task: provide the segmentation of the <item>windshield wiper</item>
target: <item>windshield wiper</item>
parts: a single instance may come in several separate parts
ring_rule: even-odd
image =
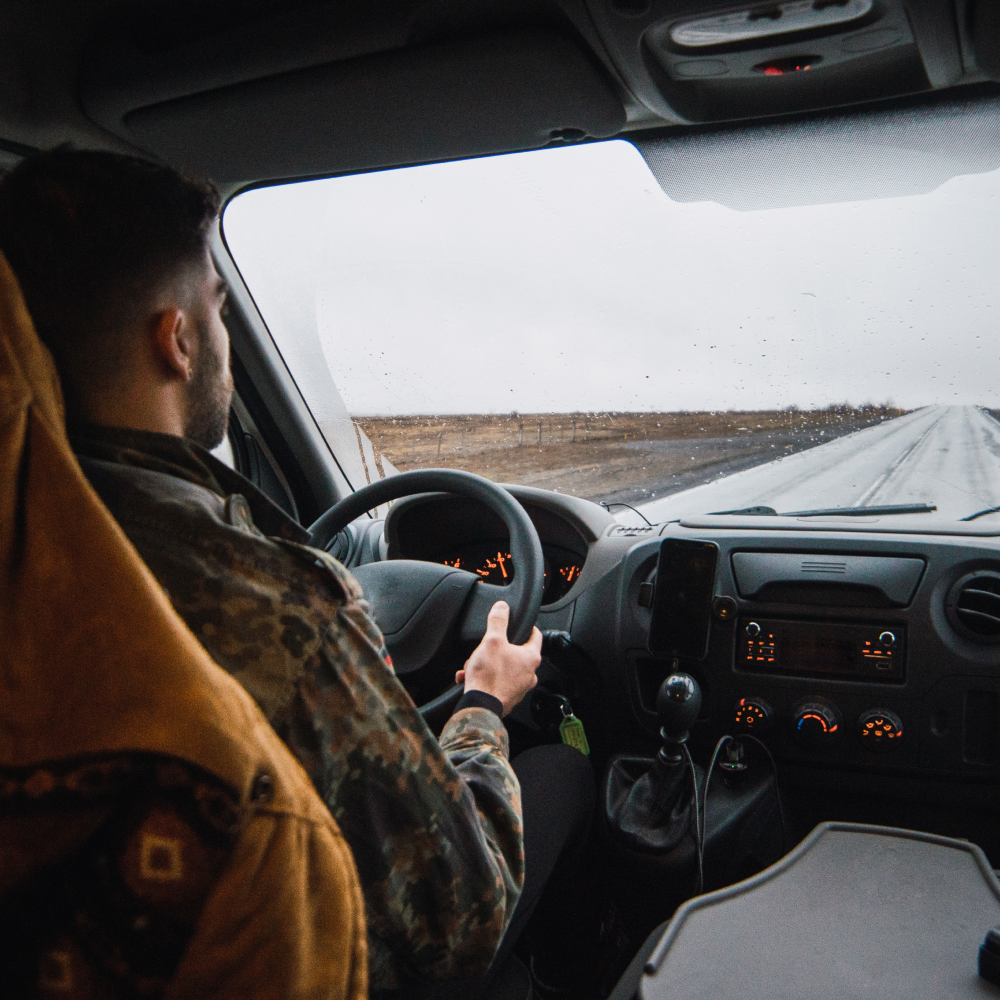
[[[977,512],[968,516],[958,519],[963,522],[972,521],[983,516],[994,513],[1000,512],[1000,506],[994,506]]]
[[[859,507],[815,509],[780,513],[770,506],[754,506],[741,509],[713,512],[714,515],[780,516],[789,517],[833,516],[857,516],[929,513],[937,510],[936,505],[924,503]],[[991,510],[980,512],[984,514],[1000,510],[1000,508],[991,508]]]

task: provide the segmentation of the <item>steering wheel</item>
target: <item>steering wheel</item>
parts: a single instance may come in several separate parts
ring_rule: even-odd
[[[521,505],[508,491],[480,476],[456,470],[434,469],[405,472],[374,482],[339,501],[311,525],[312,545],[327,550],[340,531],[362,514],[382,504],[418,493],[443,492],[478,500],[500,517],[509,532],[514,579],[507,587],[487,583],[474,573],[448,566],[415,560],[395,559],[354,567],[352,573],[361,585],[386,642],[397,675],[415,674],[433,658],[449,635],[457,634],[461,640],[478,642],[485,633],[488,613],[496,601],[505,600],[511,608],[507,632],[510,642],[520,645],[529,639],[541,605],[544,580],[543,556],[537,531]],[[419,709],[426,719],[448,712],[462,692],[457,685]]]

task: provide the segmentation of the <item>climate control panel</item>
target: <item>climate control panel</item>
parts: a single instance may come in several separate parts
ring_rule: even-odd
[[[734,705],[732,720],[736,731],[763,735],[773,730],[777,740],[789,740],[802,750],[821,750],[851,737],[850,727],[845,727],[843,712],[831,699],[816,695],[804,697],[793,703],[783,718],[764,697],[756,695],[740,697]],[[885,708],[874,707],[863,710],[857,717],[853,731],[857,741],[855,745],[866,751],[881,752],[900,745],[903,739],[904,727],[901,716]]]

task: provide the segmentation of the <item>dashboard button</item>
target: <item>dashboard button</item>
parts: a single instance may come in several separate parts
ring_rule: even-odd
[[[896,640],[895,634],[890,631],[883,631],[879,637],[879,642],[885,646],[891,646],[895,644]]]
[[[751,636],[756,636],[760,634],[761,629],[760,625],[756,622],[749,622],[746,626],[746,633]]]
[[[736,603],[733,598],[726,596],[718,596],[713,603],[713,612],[718,619],[722,621],[727,621],[734,617],[736,610]]]
[[[857,726],[859,738],[865,748],[874,751],[881,751],[898,744],[903,735],[903,723],[899,716],[888,710],[875,708],[863,712],[859,718]]]

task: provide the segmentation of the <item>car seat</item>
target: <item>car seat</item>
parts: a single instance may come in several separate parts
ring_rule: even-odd
[[[38,780],[22,782],[20,802],[47,791],[59,763],[111,755],[155,755],[157,760],[184,762],[224,783],[238,804],[234,845],[220,874],[214,878],[166,989],[165,996],[318,997],[359,1000],[367,993],[366,945],[362,897],[350,850],[306,776],[241,686],[213,662],[174,612],[166,596],[83,476],[66,439],[60,386],[51,358],[36,334],[9,265],[0,257],[0,718],[0,807],[12,784],[5,776],[33,774]],[[17,823],[16,810],[0,809],[0,908],[9,905],[37,873],[59,863],[71,872],[88,839],[69,835],[65,816],[44,841]]]

